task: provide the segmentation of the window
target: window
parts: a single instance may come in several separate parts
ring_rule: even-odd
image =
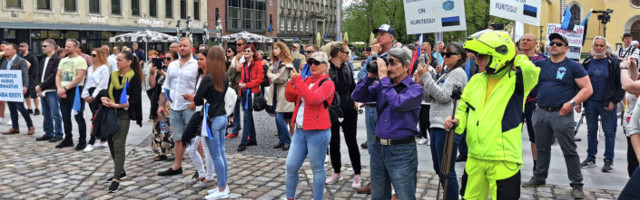
[[[637,20],[631,25],[630,32],[634,39],[635,38],[640,38],[640,20]]]
[[[297,26],[297,19],[294,18],[293,21],[293,30],[296,31],[297,31],[298,27]]]
[[[140,1],[138,0],[131,0],[131,6],[132,12],[132,16],[140,16]]]
[[[65,0],[64,3],[64,11],[67,12],[75,12],[77,11],[76,2],[75,0]]]
[[[153,17],[157,17],[157,0],[150,0],[149,3],[150,16]]]
[[[572,15],[571,20],[575,25],[579,25],[581,23],[580,19],[581,15],[581,11],[580,7],[576,4],[575,4],[570,7],[570,11]]]
[[[21,8],[22,6],[21,7],[22,3],[21,0],[7,0],[6,3],[6,7],[9,8]]]
[[[121,15],[121,4],[120,6],[121,0],[111,0],[111,8],[112,12],[111,13],[115,15]]]
[[[50,0],[38,0],[37,3],[37,9],[50,10],[51,10],[51,4]]]
[[[194,0],[194,19],[196,20],[200,20],[200,7],[199,3],[200,4],[199,0]]]
[[[280,29],[278,30],[283,31],[285,30],[284,27],[284,17],[282,16],[278,17],[280,18],[279,23]]]
[[[89,13],[96,14],[100,14],[100,0],[90,0],[89,3]]]
[[[304,22],[305,20],[304,19],[300,19],[299,22],[299,28],[302,33],[304,30]]]
[[[291,17],[288,17],[287,20],[287,30],[290,31],[291,31],[292,26],[290,25],[292,25],[292,21]]]
[[[173,9],[172,7],[173,3],[173,0],[164,0],[166,1],[165,6],[165,18],[173,18],[173,11],[172,13]]]
[[[186,19],[187,17],[187,4],[186,0],[180,0],[180,18],[182,19]]]
[[[266,22],[266,0],[229,0],[228,3],[227,21],[227,25],[229,29],[238,29],[256,31],[265,31],[267,23]]]

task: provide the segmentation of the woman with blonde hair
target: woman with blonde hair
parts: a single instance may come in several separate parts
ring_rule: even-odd
[[[91,56],[93,65],[87,68],[87,77],[85,82],[85,86],[82,91],[81,98],[83,98],[88,104],[93,116],[98,108],[100,103],[93,98],[96,98],[101,90],[107,89],[108,84],[110,75],[110,71],[107,60],[107,52],[106,52],[100,48],[96,48],[91,52]],[[96,138],[91,132],[90,137],[89,144],[84,148],[83,152],[88,152],[92,151],[96,147],[107,147],[106,140],[101,139],[101,140],[98,144],[94,145]]]
[[[273,147],[276,148],[280,148],[284,151],[289,149],[291,140],[290,140],[288,128],[292,117],[295,104],[286,100],[285,97],[285,92],[286,84],[290,77],[290,73],[295,70],[293,66],[293,60],[287,45],[281,42],[277,42],[272,45],[273,49],[271,55],[272,64],[267,73],[268,77],[272,83],[267,104],[274,107],[275,113],[276,125],[278,133],[279,143]]]

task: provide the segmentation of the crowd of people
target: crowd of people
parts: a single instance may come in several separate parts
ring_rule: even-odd
[[[543,54],[535,34],[525,34],[516,42],[505,32],[488,29],[472,34],[463,42],[436,42],[434,47],[428,42],[403,45],[396,42],[396,33],[390,25],[384,24],[371,32],[376,35],[374,44],[364,50],[365,58],[359,70],[353,66],[351,56],[354,52],[345,41],[331,42],[321,47],[296,43],[291,48],[283,42],[272,43],[267,54],[242,37],[229,47],[199,45],[196,50],[188,37],[170,44],[168,52],[142,51],[135,42],[132,47],[104,46],[85,52],[77,39],[68,39],[60,45],[48,38],[41,45],[43,54],[39,60],[30,50],[28,44],[1,43],[1,69],[21,71],[25,102],[7,102],[12,120],[4,119],[4,102],[0,103],[0,123],[13,126],[2,135],[20,134],[19,114],[23,116],[30,136],[36,132],[31,115],[43,115],[43,134],[35,140],[57,143],[56,148],[74,147],[72,116],[76,123],[78,136],[76,150],[89,152],[96,148],[108,147],[115,166],[108,192],[117,192],[121,181],[128,177],[125,171],[125,144],[131,121],[142,127],[143,113],[142,95],[144,90],[151,103],[149,119],[152,123],[154,161],[169,160],[168,154],[173,156],[173,165],[168,169],[158,172],[159,176],[182,175],[184,153],[188,154],[195,168],[193,188],[210,188],[206,199],[228,198],[230,193],[225,140],[239,139],[238,153],[258,144],[254,112],[264,110],[274,117],[278,141],[273,147],[287,152],[285,178],[287,199],[295,199],[300,167],[308,156],[313,176],[313,199],[323,199],[325,184],[333,184],[343,179],[340,143],[343,136],[354,172],[350,185],[360,193],[370,193],[372,199],[415,199],[418,161],[417,144],[429,145],[434,169],[439,175],[440,183],[449,187],[444,195],[447,199],[486,199],[488,195],[495,199],[519,199],[521,187],[536,187],[544,185],[548,174],[552,144],[557,141],[563,153],[573,198],[584,198],[582,169],[597,166],[598,124],[600,120],[605,139],[602,172],[614,171],[613,165],[618,103],[626,105],[622,122],[628,145],[627,155],[629,182],[620,195],[620,199],[640,199],[640,171],[638,165],[640,146],[640,114],[640,106],[635,106],[640,90],[637,61],[640,57],[640,50],[630,34],[624,34],[622,48],[614,51],[606,37],[594,37],[590,55],[581,63],[567,58],[568,40],[563,34],[550,33],[548,53]],[[359,145],[370,153],[371,182],[362,188],[362,167],[357,136],[358,115],[364,111],[367,140]],[[586,158],[581,161],[577,151],[573,110],[586,116],[588,146]],[[533,161],[533,177],[521,185],[523,123],[527,128]],[[461,184],[457,180],[455,162],[466,162]],[[91,112],[89,138],[87,143],[87,124],[83,114],[85,102]],[[323,165],[328,154],[334,172],[328,176]],[[453,157],[446,152],[453,149]]]

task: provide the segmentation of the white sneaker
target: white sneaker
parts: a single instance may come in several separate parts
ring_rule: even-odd
[[[360,188],[361,186],[361,176],[359,175],[355,175],[352,180],[352,184],[351,187],[354,188]]]
[[[206,200],[211,200],[215,199],[228,198],[230,193],[229,187],[227,184],[227,186],[223,192],[221,192],[217,189],[215,190],[217,191],[206,196],[205,197]]]
[[[333,174],[331,177],[327,178],[325,183],[328,184],[332,184],[341,180],[342,180],[342,178],[340,174]]]
[[[216,188],[208,190],[207,192],[208,194],[212,194],[218,192],[219,190],[219,189],[217,186]]]
[[[418,142],[418,144],[423,145],[427,143],[429,141],[425,138],[421,138]]]
[[[95,148],[101,147],[99,148],[104,148],[108,146],[106,142],[102,143],[103,142],[99,142],[95,144],[94,145]]]
[[[89,144],[84,148],[83,152],[89,152],[93,150],[94,148],[94,146],[90,144]]]

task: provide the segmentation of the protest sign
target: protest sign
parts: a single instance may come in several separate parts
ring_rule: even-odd
[[[17,70],[0,70],[0,101],[19,102],[24,102],[23,92],[23,88],[21,71]]]
[[[441,1],[423,0],[404,0],[404,4],[405,18],[407,30],[407,34],[431,33],[436,32],[459,31],[466,30],[466,23],[464,1],[462,0],[445,0]]]
[[[508,19],[533,25],[538,26],[540,25],[541,7],[541,0],[490,0],[490,15],[502,18]]]
[[[574,30],[572,31],[565,30],[561,28],[561,24],[548,24],[548,28],[546,47],[548,48],[550,42],[548,36],[552,33],[558,33],[564,35],[568,39],[568,43],[569,49],[566,54],[566,57],[570,59],[579,60],[580,58],[582,46],[583,34],[585,34],[584,30],[584,26],[580,25],[575,25]]]

